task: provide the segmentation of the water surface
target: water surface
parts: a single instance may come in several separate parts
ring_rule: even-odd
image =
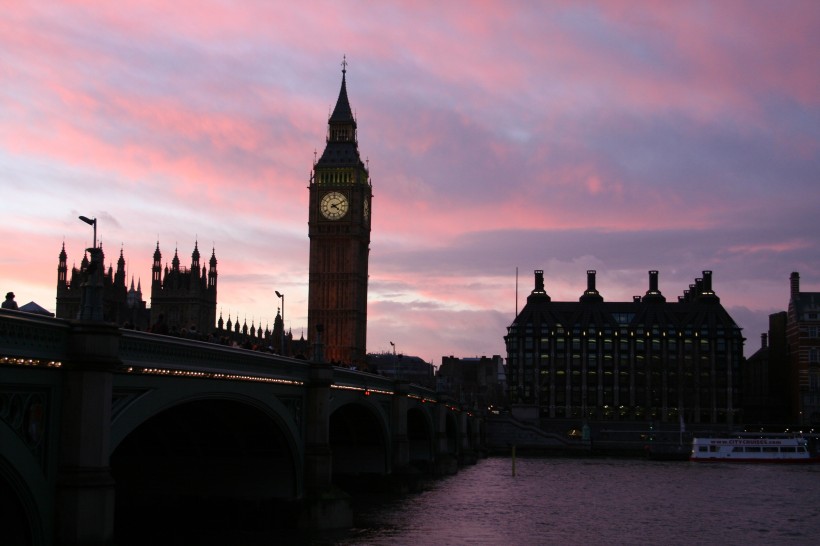
[[[516,476],[512,478],[510,458],[490,458],[463,469],[456,475],[431,483],[426,491],[364,507],[356,516],[356,529],[336,543],[348,545],[420,545],[653,544],[820,544],[820,465],[771,465],[671,462],[619,459],[518,458]]]

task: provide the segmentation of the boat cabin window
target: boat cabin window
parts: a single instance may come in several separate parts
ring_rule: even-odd
[[[712,452],[718,452],[719,450],[719,446],[711,445],[713,446],[709,446],[709,451]]]
[[[796,448],[792,446],[784,446],[780,448],[781,452],[788,453],[792,453],[796,452]]]
[[[807,452],[806,447],[802,446],[801,446],[797,448],[797,452],[800,453],[805,453]]]
[[[764,446],[762,449],[763,452],[770,453],[777,453],[778,451],[778,447],[776,446]]]
[[[748,453],[757,453],[761,452],[761,448],[759,447],[746,447],[746,450],[744,450]]]
[[[708,447],[706,446],[698,446],[698,451],[701,452],[706,452],[708,451]]]
[[[744,448],[740,446],[734,446],[732,450],[733,453],[743,452],[744,450]]]

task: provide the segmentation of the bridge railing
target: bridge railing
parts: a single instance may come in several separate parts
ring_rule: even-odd
[[[388,377],[341,367],[334,368],[333,380],[335,388],[348,388],[373,392],[394,394],[396,381],[395,378]],[[432,401],[436,399],[436,391],[414,384],[408,385],[408,395]]]
[[[0,309],[0,358],[6,358],[10,357],[48,361],[62,361],[66,356],[68,339],[70,327],[68,321],[25,312]]]
[[[207,342],[124,329],[120,329],[119,354],[125,372],[222,377],[232,376],[238,379],[283,380],[304,383],[308,382],[310,365],[307,361]],[[0,358],[29,361],[33,365],[64,361],[67,357],[69,339],[71,334],[71,321],[11,310],[0,310]],[[393,394],[395,390],[395,379],[388,377],[336,366],[333,371],[333,387]],[[435,391],[416,385],[408,385],[408,395],[433,400],[437,397]]]
[[[194,375],[198,373],[205,373],[214,376],[234,376],[242,378],[278,379],[299,382],[308,381],[309,365],[306,361],[263,352],[231,347],[208,342],[129,330],[121,330],[120,357],[126,369],[136,368],[145,373],[163,374],[184,371],[175,375]]]

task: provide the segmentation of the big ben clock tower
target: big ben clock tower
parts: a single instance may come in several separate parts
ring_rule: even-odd
[[[361,366],[365,363],[366,349],[368,267],[371,222],[371,205],[372,191],[368,170],[359,155],[355,120],[348,100],[345,77],[347,62],[343,61],[341,87],[336,105],[328,121],[328,130],[324,152],[314,165],[309,187],[309,232],[310,244],[308,322],[309,339],[314,340],[317,325],[323,325],[324,360]]]

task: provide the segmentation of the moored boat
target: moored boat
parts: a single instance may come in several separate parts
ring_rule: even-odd
[[[820,462],[820,456],[814,455],[809,451],[806,439],[796,436],[772,437],[729,436],[725,437],[697,437],[693,438],[690,460],[698,462],[795,463],[813,463]]]

